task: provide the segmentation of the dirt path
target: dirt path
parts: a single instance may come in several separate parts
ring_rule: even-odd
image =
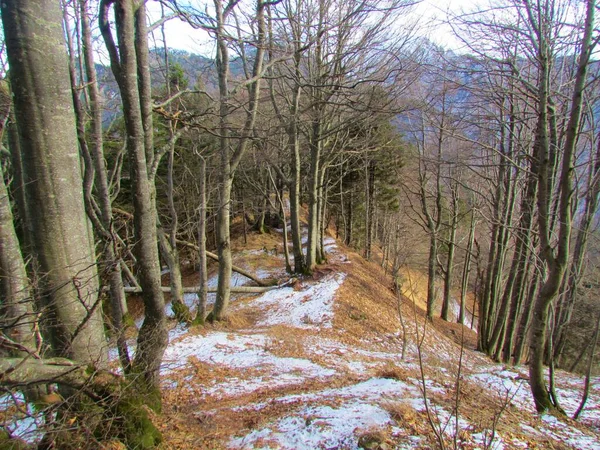
[[[455,438],[459,448],[482,448],[493,440],[491,448],[600,448],[597,432],[600,415],[600,386],[597,382],[581,425],[549,416],[539,417],[534,414],[524,370],[496,365],[466,347],[463,351],[459,401],[456,396],[457,367],[461,354],[461,347],[431,326],[426,327],[421,353],[424,365],[423,378],[419,369],[416,334],[423,335],[422,313],[405,304],[403,309],[410,335],[405,361],[400,358],[402,344],[395,300],[377,267],[351,254],[345,255],[330,238],[327,247],[330,262],[312,278],[298,281],[292,286],[269,292],[259,297],[241,299],[234,304],[230,323],[189,332],[180,328],[173,331],[163,368],[165,413],[161,425],[169,448],[243,449],[264,448],[283,449],[434,448],[441,438],[451,449]],[[568,412],[575,409],[581,383],[579,378],[561,374],[558,379],[563,403]],[[459,419],[453,414],[458,403]]]

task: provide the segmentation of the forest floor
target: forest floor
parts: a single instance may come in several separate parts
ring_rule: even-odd
[[[280,233],[250,234],[246,245],[234,240],[235,264],[252,271],[260,277],[288,283],[263,295],[233,296],[228,321],[191,329],[171,321],[170,340],[162,367],[163,414],[154,418],[165,438],[164,448],[171,449],[382,449],[478,448],[503,449],[600,449],[600,377],[593,380],[590,398],[580,420],[536,414],[528,385],[527,368],[495,364],[475,350],[476,335],[471,329],[437,319],[428,323],[423,313],[424,283],[417,271],[404,270],[403,291],[406,295],[399,304],[390,279],[378,265],[337,244],[333,237],[326,238],[327,264],[320,266],[313,276],[288,280],[284,268]],[[556,376],[557,392],[565,412],[572,414],[578,405],[583,387],[583,378],[559,370]],[[32,415],[7,426],[10,431],[32,442],[40,436],[37,419]],[[197,275],[189,274],[185,279],[187,285],[197,285]],[[194,306],[195,294],[186,294],[186,303]],[[233,284],[244,284],[247,280],[235,274]],[[209,285],[216,285],[216,274],[209,281]]]
[[[164,414],[158,419],[168,449],[346,449],[477,448],[600,449],[600,379],[594,379],[591,395],[579,421],[536,413],[528,385],[527,368],[495,364],[475,350],[476,336],[472,330],[438,320],[428,324],[419,306],[423,296],[418,283],[411,283],[410,297],[402,300],[403,329],[391,281],[379,266],[340,246],[331,238],[327,239],[328,262],[311,277],[297,279],[290,285],[260,295],[234,298],[228,322],[190,330],[178,326],[171,330],[171,341],[165,354],[163,370]],[[248,245],[238,246],[235,263],[259,273],[261,277],[285,280],[282,257],[270,253],[282,238],[276,234],[250,237]],[[565,411],[571,415],[579,404],[583,383],[582,377],[559,371],[556,376],[557,392]],[[186,298],[193,304],[193,295]]]

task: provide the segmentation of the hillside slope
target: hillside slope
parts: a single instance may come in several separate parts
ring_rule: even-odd
[[[439,322],[427,325],[422,311],[404,298],[401,310],[406,332],[405,356],[401,358],[403,343],[397,300],[380,268],[349,251],[340,249],[332,238],[327,239],[328,262],[313,276],[259,296],[238,298],[233,303],[230,322],[199,329],[173,328],[163,367],[164,415],[158,419],[169,449],[260,449],[331,449],[454,448],[555,448],[600,449],[600,380],[595,380],[592,395],[580,422],[534,414],[525,368],[496,365],[474,350],[475,334],[458,326]],[[260,248],[273,248],[264,241],[272,238],[276,246],[279,236],[262,237],[237,255],[236,263],[258,271],[264,277],[282,277],[282,261]],[[567,412],[576,410],[583,381],[567,373],[557,374],[558,393]]]

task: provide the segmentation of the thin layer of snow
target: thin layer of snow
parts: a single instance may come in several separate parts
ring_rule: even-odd
[[[390,414],[381,407],[358,401],[349,401],[337,407],[321,406],[303,408],[295,414],[284,418],[266,428],[255,430],[245,436],[231,439],[227,447],[234,449],[254,449],[259,444],[263,449],[266,442],[270,448],[302,450],[310,450],[318,448],[333,448],[358,449],[358,436],[361,432],[391,424]]]
[[[568,425],[552,415],[544,414],[541,418],[546,426],[544,427],[539,427],[540,431],[580,450],[596,450],[600,448],[600,439],[596,436],[588,435],[577,429]]]
[[[306,286],[303,290],[297,291],[291,287],[287,287],[269,291],[255,300],[253,304],[269,310],[268,316],[257,324],[260,326],[285,325],[308,329],[331,328],[333,316],[333,301],[335,293],[345,279],[346,273],[339,273],[326,276],[317,283]]]
[[[192,356],[203,362],[239,369],[257,367],[270,369],[271,373],[278,374],[299,372],[310,378],[327,377],[335,374],[333,370],[324,368],[306,359],[278,357],[267,350],[270,344],[270,338],[261,334],[247,335],[233,333],[215,332],[205,336],[199,335],[187,337],[167,347],[164,355],[161,373],[165,375],[178,368],[185,367]]]
[[[504,369],[500,366],[494,367],[483,367],[487,372],[472,374],[469,378],[484,388],[498,393],[498,395],[509,400],[520,407],[527,408],[533,410],[534,404],[530,394],[528,383],[522,377],[519,373]]]

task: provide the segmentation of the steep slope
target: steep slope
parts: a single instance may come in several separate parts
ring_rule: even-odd
[[[396,297],[380,268],[338,245],[330,237],[326,245],[330,261],[313,276],[260,296],[239,298],[235,301],[230,322],[195,330],[174,329],[163,367],[165,412],[160,421],[169,448],[244,449],[261,448],[286,449],[423,448],[450,447],[463,448],[599,448],[600,384],[597,380],[581,422],[535,415],[524,368],[510,368],[494,364],[472,349],[476,338],[470,330],[436,321],[428,325],[421,310],[405,298],[401,307],[406,333],[405,359],[401,359],[403,338]],[[259,248],[269,248],[263,235],[259,247],[239,254],[237,264],[261,269],[263,276],[281,276],[281,261]],[[561,372],[557,381],[565,409],[571,413],[576,407],[583,380]]]

